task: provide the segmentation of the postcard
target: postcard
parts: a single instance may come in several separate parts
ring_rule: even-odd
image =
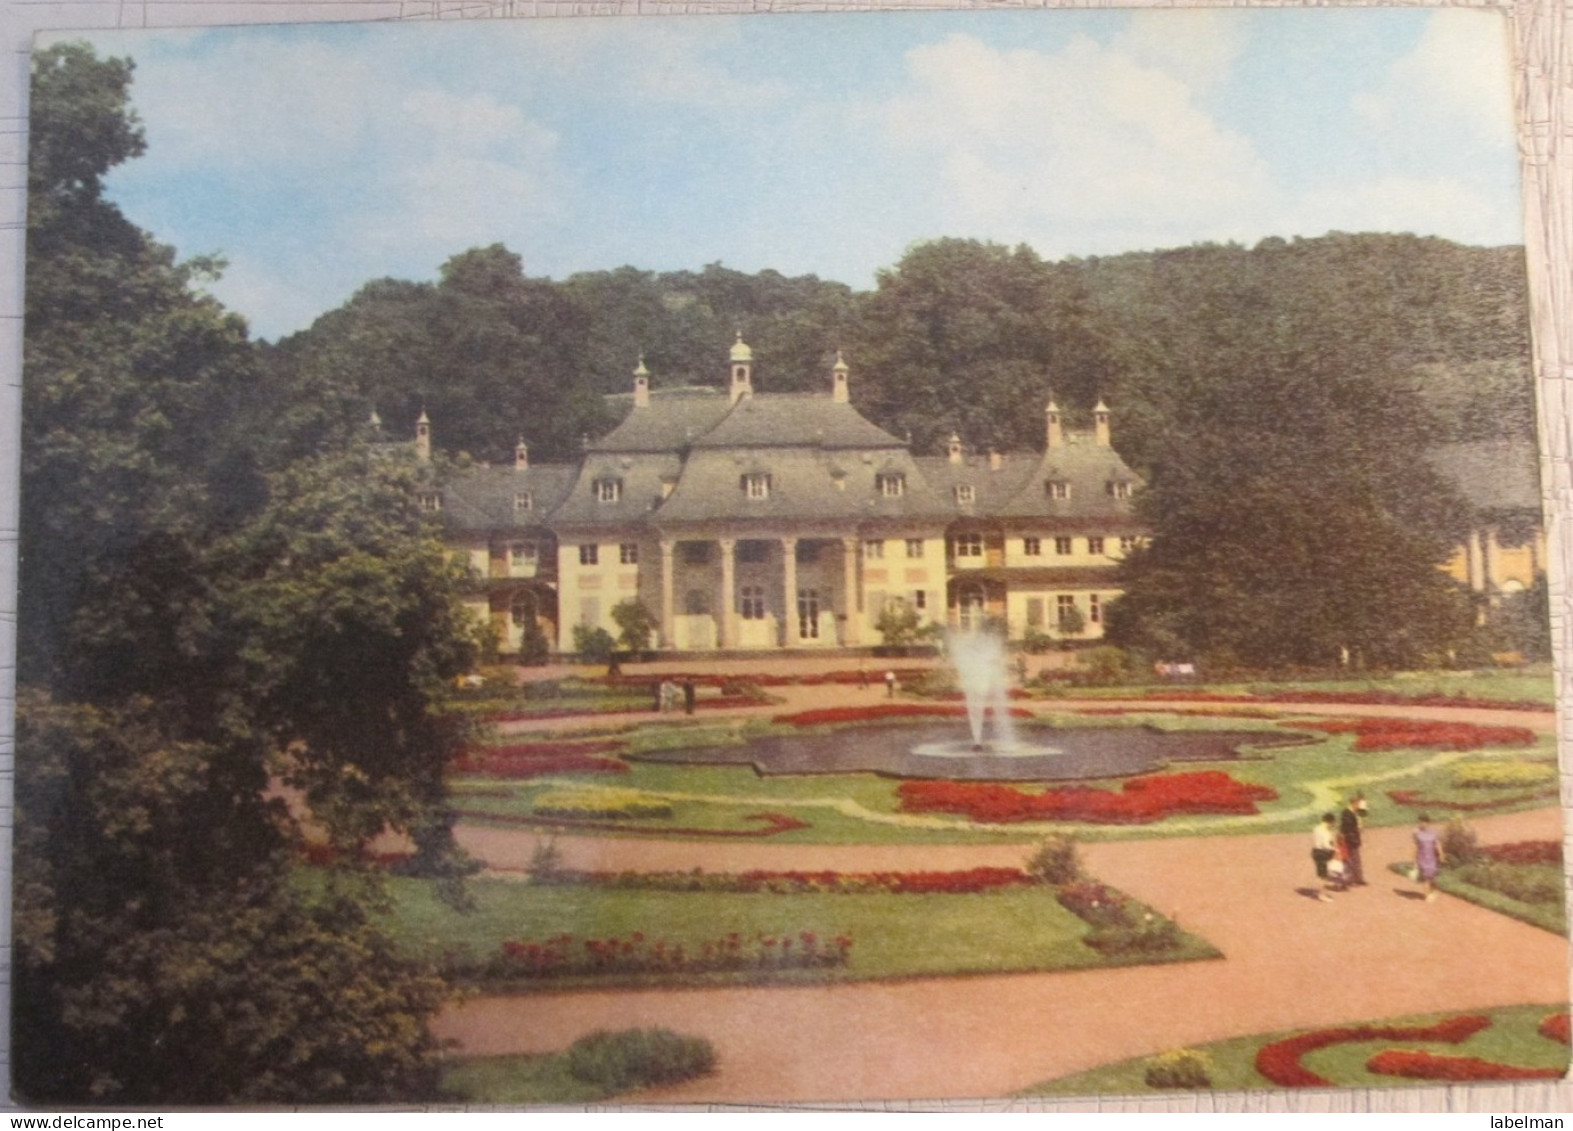
[[[1544,505],[1507,22],[1496,10],[1238,9],[854,13],[265,26],[43,34],[32,52],[21,491],[13,1091],[28,1106],[538,1105],[1020,1100],[1559,1081],[1569,1069],[1568,958]]]

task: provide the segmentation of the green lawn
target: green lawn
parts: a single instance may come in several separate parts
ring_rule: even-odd
[[[1562,898],[1546,902],[1526,902],[1494,890],[1465,881],[1453,867],[1443,867],[1435,884],[1441,891],[1562,936],[1567,935],[1567,921]],[[1552,865],[1519,865],[1525,870],[1539,875],[1560,893],[1564,883],[1562,869]],[[1407,875],[1408,862],[1390,864],[1390,871]]]
[[[1131,964],[1152,958],[1107,958],[1081,942],[1091,928],[1058,904],[1051,888],[1035,886],[959,895],[823,894],[631,891],[588,886],[543,886],[500,880],[472,881],[475,910],[461,914],[437,899],[426,881],[390,879],[391,907],[385,925],[407,951],[440,962],[462,977],[496,954],[504,941],[541,941],[565,933],[580,939],[628,938],[633,932],[696,952],[705,943],[735,931],[750,941],[760,935],[788,937],[810,930],[826,941],[844,933],[854,940],[848,965],[839,967],[658,976],[663,984],[726,984],[757,981],[814,982],[1069,969]],[[517,989],[650,984],[657,975],[560,978],[526,982]],[[1160,957],[1163,962],[1218,957],[1218,952],[1200,938],[1183,935],[1180,948]]]
[[[598,1085],[579,1080],[570,1073],[565,1053],[533,1056],[502,1056],[447,1061],[443,1067],[440,1086],[445,1098],[466,1103],[509,1105],[548,1104],[581,1105],[605,1100],[616,1094]]]
[[[1388,1040],[1334,1045],[1308,1053],[1301,1063],[1339,1087],[1414,1085],[1426,1082],[1366,1072],[1365,1064],[1374,1054],[1388,1048],[1415,1048],[1446,1056],[1462,1056],[1532,1068],[1568,1067],[1569,1047],[1538,1034],[1537,1027],[1547,1015],[1567,1007],[1548,1004],[1486,1010],[1494,1024],[1459,1044]],[[1259,1090],[1277,1087],[1254,1070],[1255,1055],[1262,1046],[1306,1030],[1297,1030],[1242,1038],[1196,1046],[1211,1062],[1211,1088],[1221,1091]],[[1151,1057],[1142,1057],[1036,1085],[1022,1092],[1027,1095],[1151,1095],[1163,1090],[1150,1087],[1143,1080]],[[1386,1026],[1427,1026],[1458,1013],[1366,1022]]]
[[[1435,694],[1505,702],[1535,702],[1550,707],[1555,703],[1555,682],[1550,665],[1532,665],[1519,669],[1490,669],[1477,672],[1418,672],[1360,679],[1257,681],[1199,683],[1158,683],[1088,688],[1068,688],[1055,693],[1077,698],[1118,698],[1168,691],[1209,692],[1230,695],[1278,695],[1301,691],[1324,692],[1380,692],[1417,698]]]

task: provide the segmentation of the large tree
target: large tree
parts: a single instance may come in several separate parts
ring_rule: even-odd
[[[436,529],[417,507],[414,454],[345,432],[342,452],[301,460],[297,435],[270,434],[256,399],[270,396],[242,322],[193,288],[197,273],[139,231],[101,194],[104,173],[142,148],[127,98],[131,65],[70,44],[41,51],[35,61],[22,464],[22,693],[18,707],[15,1081],[33,1101],[126,1103],[385,1102],[429,1094],[432,1046],[424,1021],[440,1002],[440,982],[402,961],[371,924],[356,849],[384,827],[411,832],[434,867],[453,856],[440,773],[457,737],[435,712],[440,689],[473,655],[470,631]],[[279,778],[301,787],[346,863],[314,896],[291,876],[305,828],[265,791]]]

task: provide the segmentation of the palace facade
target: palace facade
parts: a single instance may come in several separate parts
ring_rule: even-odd
[[[752,350],[739,338],[731,351],[726,388],[687,386],[655,389],[641,360],[621,423],[587,445],[577,465],[535,465],[521,441],[511,467],[483,467],[445,484],[427,499],[480,579],[471,607],[496,628],[504,651],[518,651],[527,625],[534,622],[558,651],[573,652],[576,626],[601,627],[617,637],[613,608],[635,599],[656,617],[661,650],[694,652],[858,648],[885,642],[877,626],[887,609],[900,602],[924,624],[970,625],[989,619],[1004,622],[1011,637],[1100,639],[1120,559],[1143,535],[1131,506],[1141,482],[1111,446],[1110,411],[1099,402],[1091,431],[1071,430],[1053,399],[1046,405],[1042,451],[978,453],[952,435],[945,455],[925,458],[863,416],[849,403],[850,369],[838,354],[823,394],[776,394],[754,391]],[[417,427],[417,454],[430,458],[431,424],[423,415]]]

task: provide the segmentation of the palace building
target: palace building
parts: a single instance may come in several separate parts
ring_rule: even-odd
[[[611,611],[622,601],[637,600],[656,617],[661,650],[707,652],[856,648],[884,642],[876,626],[891,603],[902,602],[923,622],[967,626],[988,619],[1004,622],[1011,637],[1099,639],[1119,560],[1143,536],[1131,506],[1140,481],[1111,446],[1110,409],[1098,403],[1090,432],[1069,429],[1052,398],[1045,408],[1044,447],[1035,452],[969,452],[954,434],[942,456],[924,457],[859,414],[849,401],[850,369],[839,353],[823,394],[776,394],[754,390],[752,350],[739,338],[731,351],[726,388],[686,386],[655,389],[641,360],[619,424],[587,445],[577,465],[534,465],[521,441],[511,467],[486,467],[458,476],[424,500],[441,511],[450,541],[479,575],[473,610],[496,627],[504,652],[517,651],[532,620],[559,652],[573,651],[577,625],[619,632]],[[417,427],[417,458],[430,459],[431,423],[423,416]]]

